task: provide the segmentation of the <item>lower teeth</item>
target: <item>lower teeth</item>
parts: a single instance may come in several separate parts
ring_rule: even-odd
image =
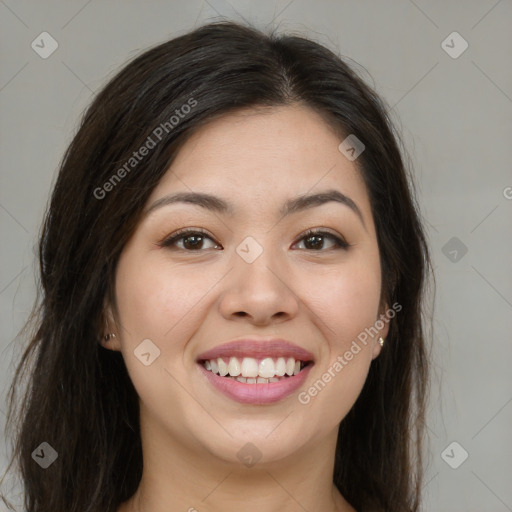
[[[248,378],[240,376],[236,377],[230,376],[226,376],[223,378],[228,378],[232,380],[235,380],[239,382],[251,384],[262,383],[264,384],[269,383],[278,382],[285,379],[289,378],[290,376],[275,377],[269,378],[264,378],[260,377],[254,378]]]

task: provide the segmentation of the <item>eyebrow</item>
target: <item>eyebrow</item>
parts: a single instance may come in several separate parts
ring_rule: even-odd
[[[334,188],[320,193],[299,196],[295,198],[287,200],[278,213],[283,217],[331,202],[336,202],[344,205],[350,208],[359,218],[366,230],[365,222],[361,211],[355,202],[349,197]],[[144,212],[145,217],[158,209],[165,206],[177,203],[184,203],[193,204],[217,213],[232,216],[234,215],[234,211],[233,206],[223,199],[219,197],[206,193],[190,192],[180,192],[168,195],[157,200]]]

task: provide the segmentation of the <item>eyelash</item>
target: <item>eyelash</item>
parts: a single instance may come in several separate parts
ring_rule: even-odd
[[[157,244],[161,247],[171,248],[174,243],[187,237],[193,235],[202,235],[214,241],[207,232],[200,229],[190,229],[186,228],[178,231],[170,237]],[[341,238],[327,231],[316,229],[310,229],[303,234],[299,240],[300,241],[312,236],[321,236],[330,238],[334,241],[335,245],[332,249],[346,249],[351,245]],[[202,252],[202,249],[196,250],[189,250],[178,248],[186,252]],[[312,252],[324,252],[330,249],[315,250],[311,249]]]

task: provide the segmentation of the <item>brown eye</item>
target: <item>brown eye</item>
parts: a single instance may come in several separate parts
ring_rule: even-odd
[[[300,240],[304,240],[307,247],[305,248],[318,252],[320,252],[326,238],[331,239],[334,243],[334,248],[341,248],[345,249],[349,247],[349,244],[344,240],[336,236],[331,233],[326,231],[316,230],[309,230]]]
[[[160,244],[162,247],[173,248],[176,246],[177,242],[183,241],[183,246],[176,248],[190,252],[197,251],[202,251],[204,242],[207,239],[214,241],[211,237],[201,230],[181,230],[164,241]],[[214,247],[219,247],[216,243]]]

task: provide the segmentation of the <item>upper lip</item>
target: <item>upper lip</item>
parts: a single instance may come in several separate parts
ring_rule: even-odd
[[[292,357],[296,360],[306,361],[314,361],[314,356],[309,351],[287,340],[277,338],[265,339],[246,338],[231,341],[213,348],[200,354],[197,358],[198,361],[215,359],[221,357],[236,357],[240,358],[249,357],[257,358],[270,357],[274,358],[283,357]]]

